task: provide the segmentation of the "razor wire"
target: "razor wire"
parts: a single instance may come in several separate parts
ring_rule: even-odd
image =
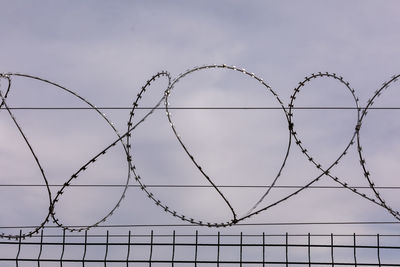
[[[195,67],[179,74],[174,80],[168,72],[162,71],[152,76],[139,91],[131,107],[126,132],[120,134],[115,126],[101,110],[86,99],[75,92],[54,82],[35,76],[18,73],[0,73],[0,81],[6,81],[7,85],[3,90],[0,86],[0,111],[6,110],[25,142],[39,169],[48,192],[49,204],[49,211],[42,223],[36,226],[33,230],[16,235],[1,233],[0,237],[14,239],[16,240],[38,234],[47,224],[51,219],[58,227],[71,232],[77,232],[86,231],[103,223],[120,207],[130,185],[133,179],[146,195],[150,199],[163,210],[173,216],[195,225],[213,227],[226,227],[234,225],[282,203],[290,198],[311,187],[324,176],[328,176],[340,186],[385,209],[396,219],[400,221],[400,213],[387,204],[375,185],[366,164],[365,157],[362,152],[360,133],[363,121],[369,109],[373,109],[374,101],[387,89],[398,80],[400,74],[393,76],[379,88],[367,102],[366,106],[362,108],[359,105],[359,99],[350,84],[337,74],[325,72],[313,73],[298,84],[291,96],[287,107],[277,94],[262,78],[244,69],[223,64]],[[239,216],[220,188],[197,161],[195,156],[188,148],[178,130],[178,126],[173,122],[172,115],[170,111],[171,107],[168,101],[174,90],[174,86],[180,81],[196,71],[224,69],[244,75],[259,82],[265,89],[270,94],[275,98],[288,123],[288,138],[286,152],[279,169],[270,185],[266,187],[266,191],[245,215]],[[70,94],[87,105],[86,109],[92,109],[108,124],[116,135],[116,139],[84,164],[64,183],[59,191],[53,196],[44,170],[37,155],[13,112],[13,108],[7,104],[7,97],[12,88],[12,77],[32,79],[51,85]],[[161,109],[164,103],[165,113],[173,133],[184,151],[197,169],[208,183],[218,194],[222,198],[232,215],[231,220],[224,222],[207,222],[189,217],[176,211],[162,202],[155,194],[150,191],[151,186],[147,186],[144,178],[140,176],[139,171],[133,160],[133,150],[131,146],[132,134],[137,127],[153,114],[156,109]],[[357,119],[354,125],[354,131],[343,151],[330,165],[324,166],[314,157],[310,153],[302,142],[299,134],[296,130],[294,121],[295,99],[301,92],[304,86],[314,79],[332,79],[344,85],[354,101],[354,108],[357,112]],[[101,218],[91,225],[76,227],[65,225],[56,215],[57,205],[63,194],[83,172],[92,166],[101,157],[118,144],[123,147],[127,163],[127,178],[121,195],[114,206]],[[284,168],[289,155],[292,143],[296,144],[305,156],[319,171],[319,175],[305,185],[299,187],[292,193],[266,206],[262,206],[263,201],[275,186]],[[349,185],[339,178],[333,175],[331,171],[344,157],[348,152],[349,148],[356,144],[361,166],[366,180],[376,199],[361,192],[355,187]],[[134,124],[133,119],[138,111],[141,100],[153,82],[162,78],[166,79],[168,84],[161,98],[155,106],[147,109],[147,113]]]

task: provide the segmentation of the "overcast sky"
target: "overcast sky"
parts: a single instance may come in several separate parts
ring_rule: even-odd
[[[214,64],[236,65],[264,79],[287,107],[294,88],[309,75],[320,71],[339,74],[354,88],[361,107],[392,76],[400,73],[399,1],[360,0],[356,1],[282,1],[1,1],[0,73],[24,73],[50,80],[66,87],[99,107],[130,107],[145,82],[159,71],[166,70],[174,77],[195,66]],[[288,146],[288,128],[284,111],[279,110],[172,110],[172,118],[183,141],[213,182],[219,185],[270,185],[279,171]],[[14,113],[42,164],[50,184],[62,184],[89,159],[116,139],[116,135],[102,117],[92,110],[16,110]],[[175,137],[163,110],[158,110],[132,133],[134,163],[145,184],[165,184],[208,185],[184,151]],[[294,222],[397,221],[386,210],[345,189],[309,189],[242,223]],[[281,107],[268,88],[240,72],[215,69],[198,71],[185,77],[175,85],[169,100],[172,107]],[[357,121],[356,110],[294,110],[294,120],[297,132],[312,157],[327,168],[342,153],[352,137]],[[377,186],[399,186],[398,165],[399,148],[397,111],[373,110],[366,118],[360,134],[364,153],[373,180]],[[44,184],[30,152],[7,113],[3,109],[0,113],[0,154],[1,184]],[[109,212],[118,200],[123,188],[75,187],[66,191],[57,208],[57,214],[66,224],[83,225],[95,223]],[[152,188],[155,196],[178,213],[201,221],[226,222],[232,220],[232,213],[214,189],[172,189]],[[0,197],[1,215],[0,225],[36,225],[41,223],[48,210],[48,196],[44,187],[2,187]],[[55,87],[21,77],[13,77],[13,85],[6,103],[11,107],[49,107],[88,106],[75,97]],[[130,188],[120,207],[105,224],[145,224],[184,223],[159,208],[138,188]],[[295,107],[355,107],[354,99],[346,86],[333,79],[319,77],[304,86],[295,101]],[[114,148],[89,169],[76,184],[125,184],[128,168],[123,148],[120,144]],[[283,232],[399,233],[396,225],[315,226],[247,227],[239,230],[250,232]],[[304,185],[320,174],[292,140],[290,154],[277,185]],[[352,146],[339,165],[330,171],[351,186],[368,186],[359,162],[356,146]],[[244,215],[265,192],[265,188],[221,189],[239,215]],[[162,98],[168,80],[160,77],[145,94],[138,106],[152,107]],[[399,84],[393,84],[373,105],[381,107],[399,107]],[[103,110],[121,134],[126,131],[130,110]],[[296,190],[275,188],[259,206],[266,206]],[[396,190],[380,190],[392,209],[400,210]],[[327,177],[323,177],[316,185],[339,185]],[[3,78],[0,89],[4,95],[6,82]],[[366,194],[375,199],[372,190],[364,189]],[[201,227],[184,231],[206,230]],[[223,230],[237,232],[238,228]]]

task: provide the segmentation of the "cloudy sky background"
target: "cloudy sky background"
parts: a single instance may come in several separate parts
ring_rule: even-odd
[[[265,80],[287,106],[294,87],[308,75],[319,71],[336,73],[351,83],[362,107],[384,81],[399,73],[399,1],[364,1],[252,1],[244,3],[237,1],[121,1],[117,2],[101,1],[2,1],[0,20],[3,29],[0,45],[0,73],[19,72],[41,77],[63,85],[100,107],[130,107],[140,89],[150,77],[159,71],[166,70],[174,77],[192,67],[207,64],[227,64],[244,68]],[[286,152],[288,139],[287,122],[282,110],[172,110],[172,117],[184,142],[206,172],[218,185],[269,185],[277,173]],[[115,134],[99,115],[90,110],[16,110],[14,113],[42,163],[51,184],[62,184],[89,159],[116,139]],[[163,110],[158,110],[133,132],[134,160],[145,184],[208,185],[190,161],[174,136]],[[243,223],[397,221],[386,210],[344,189],[308,189],[278,206],[247,220]],[[227,70],[204,70],[189,75],[178,82],[171,94],[170,105],[177,107],[280,107],[271,92],[256,81],[240,73]],[[294,118],[297,131],[310,153],[324,166],[331,164],[350,141],[358,117],[354,110],[296,110]],[[398,186],[399,124],[396,110],[372,110],[365,120],[361,135],[365,156],[376,186]],[[5,110],[0,112],[1,139],[0,160],[1,184],[43,184],[43,180],[26,146]],[[82,225],[94,223],[114,206],[124,188],[73,187],[65,193],[58,207],[57,215],[67,224]],[[202,221],[223,222],[232,220],[229,208],[211,188],[172,189],[152,188],[152,192],[164,203],[179,213]],[[0,221],[1,226],[40,224],[48,209],[48,197],[44,187],[1,187],[0,206],[3,212]],[[36,81],[14,77],[12,90],[7,100],[10,107],[85,107],[84,103],[56,88]],[[130,188],[120,208],[105,224],[177,224],[184,223],[154,205],[140,189]],[[306,85],[294,104],[303,107],[354,107],[352,96],[343,85],[330,79],[317,79]],[[309,226],[286,226],[232,227],[224,232],[325,233],[398,233],[397,225],[313,225]],[[127,173],[126,157],[120,144],[86,172],[75,184],[124,184]],[[297,147],[292,145],[287,163],[278,185],[304,185],[319,174]],[[351,186],[369,186],[364,180],[355,145],[332,172]],[[239,214],[244,215],[265,192],[265,188],[221,188]],[[167,84],[166,79],[161,78],[152,85],[139,105],[152,108],[162,96]],[[394,84],[375,104],[380,107],[399,107],[399,84]],[[103,110],[120,132],[125,132],[130,110]],[[273,189],[261,206],[267,206],[295,189]],[[382,195],[394,209],[400,209],[396,190],[381,190]],[[217,232],[203,227],[189,227],[178,229],[191,233],[195,230]],[[336,185],[327,176],[315,185]],[[365,189],[366,194],[373,196],[371,190]],[[1,80],[2,93],[6,83]]]

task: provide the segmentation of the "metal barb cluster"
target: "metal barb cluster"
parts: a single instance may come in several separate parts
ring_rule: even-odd
[[[180,74],[173,80],[167,71],[160,72],[151,77],[141,89],[133,103],[125,133],[120,134],[105,114],[87,100],[76,93],[54,82],[30,75],[15,73],[0,74],[0,81],[6,81],[7,85],[5,89],[0,88],[0,108],[7,111],[29,149],[39,168],[43,179],[46,185],[49,199],[49,211],[43,222],[31,231],[17,235],[0,234],[1,238],[18,239],[28,237],[38,233],[50,220],[63,229],[72,232],[86,231],[103,223],[111,216],[121,204],[126,195],[129,184],[132,178],[138,183],[143,192],[158,206],[171,215],[189,223],[201,226],[216,227],[225,227],[230,226],[278,205],[319,181],[323,176],[327,176],[340,185],[354,193],[384,208],[397,219],[400,220],[400,213],[388,205],[375,186],[367,167],[365,158],[362,153],[360,132],[364,118],[376,99],[392,84],[397,81],[400,75],[396,75],[382,85],[368,101],[366,107],[361,109],[359,105],[359,100],[349,83],[335,73],[321,72],[311,74],[298,84],[290,98],[287,108],[274,90],[261,78],[241,68],[234,66],[216,64],[195,67]],[[266,89],[278,102],[288,122],[288,141],[286,153],[278,172],[268,189],[246,214],[242,216],[238,216],[230,202],[198,162],[187,146],[178,132],[177,125],[173,122],[168,100],[171,96],[175,85],[181,80],[192,73],[208,69],[224,69],[240,73],[260,82]],[[68,179],[53,198],[47,178],[39,160],[21,126],[18,122],[7,103],[7,98],[12,86],[12,80],[14,76],[33,79],[52,85],[74,96],[86,104],[103,118],[116,134],[116,140],[92,158]],[[232,219],[226,222],[207,222],[196,220],[176,211],[159,200],[148,188],[139,174],[134,162],[133,151],[131,145],[132,132],[154,112],[164,103],[166,115],[174,134],[185,152],[201,174],[218,193],[232,213]],[[352,97],[357,111],[357,119],[354,130],[349,142],[342,153],[328,166],[322,166],[316,158],[312,156],[303,143],[295,129],[294,119],[295,99],[301,92],[304,86],[312,80],[321,78],[333,79],[344,85]],[[64,225],[56,215],[56,205],[65,191],[79,176],[83,172],[93,165],[97,160],[117,144],[123,145],[129,169],[124,189],[120,197],[111,210],[94,224],[82,227],[73,227]],[[311,163],[319,170],[320,174],[301,188],[271,204],[262,207],[261,204],[279,179],[287,161],[292,143],[292,139]],[[332,169],[344,158],[350,147],[356,143],[361,166],[365,177],[376,198],[371,197],[358,191],[331,173]],[[154,81],[161,78],[167,78],[168,85],[162,97],[157,104],[140,119],[137,123],[133,124],[133,119],[141,100]]]

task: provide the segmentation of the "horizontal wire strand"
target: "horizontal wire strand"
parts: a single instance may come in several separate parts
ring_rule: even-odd
[[[170,107],[167,109],[176,110],[281,110],[283,107],[224,107],[218,106],[220,107]],[[14,110],[91,110],[94,108],[88,107],[10,107],[7,109]],[[358,110],[356,109],[364,110],[366,107],[358,107],[360,108],[352,107],[334,107],[336,106],[328,107],[308,107],[292,107],[291,110]],[[99,110],[131,110],[133,107],[95,107]],[[400,110],[400,107],[369,107],[368,110]],[[165,110],[165,107],[156,107],[158,108],[150,107],[138,107],[135,109],[142,110]],[[5,110],[6,108],[1,107],[0,110]],[[288,106],[284,108],[289,108]]]
[[[393,225],[400,224],[400,221],[352,221],[342,222],[337,221],[333,222],[273,222],[251,223],[238,223],[229,227],[252,226],[292,226],[315,225]],[[154,227],[200,227],[197,225],[187,223],[189,224],[110,224],[106,225],[106,224],[96,226],[96,228],[131,228]],[[0,229],[24,229],[35,228],[35,226],[0,226]],[[49,229],[55,228],[59,228],[59,226],[53,225],[49,225],[42,227]],[[82,225],[66,225],[66,227],[79,227],[83,228],[88,226]],[[202,226],[208,229],[212,226]],[[222,225],[220,228],[224,228]]]
[[[230,242],[220,243],[219,245],[216,243],[207,242],[195,244],[190,242],[153,242],[153,244],[149,244],[148,242],[131,242],[130,244],[133,246],[184,246],[191,247],[195,246],[202,247],[215,247],[219,246],[224,247],[261,247],[262,244],[253,242],[251,243],[242,243],[244,244]],[[378,247],[373,245],[345,245],[337,244],[333,245],[327,244],[311,244],[310,247],[315,248],[353,248],[355,247],[361,249],[375,249]],[[69,246],[80,246],[84,243],[80,242],[64,242],[66,243],[43,241],[45,242],[24,241],[20,243],[23,245],[37,245],[41,244],[47,246],[58,246],[62,245]],[[128,244],[125,242],[87,242],[87,245],[94,246],[102,246],[106,245],[113,246],[125,246]],[[278,243],[269,243],[264,246],[271,247],[303,247],[308,246],[304,244]],[[379,249],[387,249],[400,250],[400,246],[380,246]],[[0,245],[9,245],[18,244],[15,239],[14,241],[0,241]]]
[[[222,260],[218,262],[215,260],[153,260],[149,261],[148,259],[126,260],[119,260],[107,259],[105,262],[104,259],[85,259],[84,262],[89,263],[105,263],[103,262],[112,263],[146,263],[146,264],[150,262],[156,264],[188,264],[217,264],[217,263],[225,265],[232,264],[249,264],[253,265],[258,264],[273,264],[286,265],[284,264],[293,265],[300,265],[309,266],[310,264],[314,265],[320,265],[331,266],[331,262],[317,261],[302,261],[265,261],[267,262],[259,261],[253,261],[245,260],[241,261],[229,260]],[[357,263],[357,266],[380,266],[378,267],[391,266],[397,267],[400,266],[396,263],[393,264],[389,263]],[[335,262],[335,265],[340,266],[354,266],[354,263],[346,262]],[[24,258],[17,261],[22,262],[38,262],[38,260],[33,258]],[[55,262],[59,263],[60,259],[50,259],[40,259],[40,262]],[[62,262],[77,262],[81,263],[83,261],[80,259],[63,259]],[[1,259],[0,257],[0,261],[15,261],[15,258],[7,258]]]
[[[162,188],[214,188],[210,185],[173,184],[150,184],[145,187]],[[126,185],[120,184],[72,184],[68,187],[100,187],[115,188],[126,187]],[[223,188],[269,188],[272,186],[264,185],[217,185],[218,187]],[[0,184],[0,187],[45,187],[48,185],[36,184]],[[344,187],[340,186],[309,186],[308,189],[345,189]],[[294,189],[301,188],[304,186],[296,185],[283,185],[279,186],[275,185],[274,188],[287,189]],[[400,189],[400,186],[377,186],[374,188],[380,189],[395,190]],[[352,188],[361,189],[370,189],[370,186],[352,186]],[[63,184],[49,184],[48,187],[58,187],[63,186]],[[128,185],[128,187],[137,188],[141,188],[141,185]]]
[[[86,234],[66,233],[64,237],[73,238],[83,238]],[[131,238],[150,238],[152,234],[131,234]],[[64,236],[63,234],[43,234],[43,238],[60,238]],[[104,234],[92,234],[88,233],[86,236],[96,238],[104,238],[108,235]],[[173,237],[173,234],[153,234],[153,237],[168,238]],[[269,234],[265,233],[264,236],[267,237],[286,237],[286,234]],[[111,234],[110,232],[109,237],[121,238],[125,238],[128,236],[125,234]],[[331,237],[331,234],[311,234],[310,232],[310,237]],[[240,237],[240,234],[225,234],[221,233],[219,237]],[[176,237],[196,237],[196,234],[175,234]],[[334,234],[333,237],[353,237],[355,234]],[[380,237],[400,237],[400,234],[379,234]],[[197,237],[217,237],[217,234],[198,234]],[[243,237],[262,237],[262,234],[242,234]],[[289,234],[288,237],[308,237],[308,234]],[[376,234],[357,234],[356,237],[376,237]],[[30,237],[31,238],[41,238],[41,234],[37,234]],[[1,243],[2,238],[0,242]]]

